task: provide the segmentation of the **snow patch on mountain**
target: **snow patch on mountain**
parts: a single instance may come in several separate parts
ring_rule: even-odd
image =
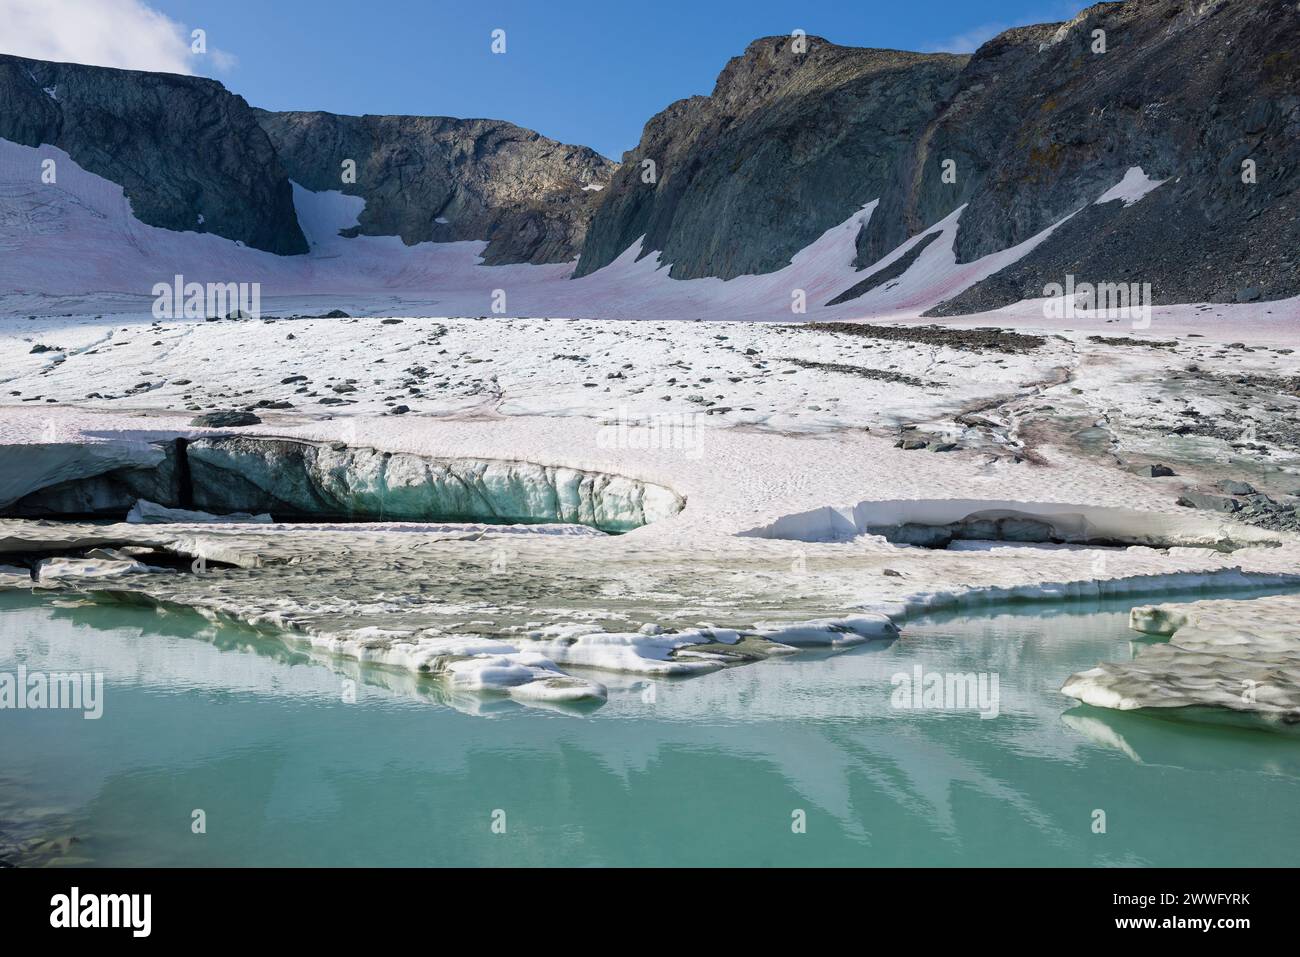
[[[404,244],[399,237],[342,236],[357,225],[365,200],[335,191],[314,193],[294,184],[294,205],[310,251],[307,255],[279,257],[208,233],[173,231],[149,226],[136,219],[120,187],[79,167],[65,152],[50,146],[31,148],[0,140],[0,247],[10,252],[0,263],[0,303],[33,297],[82,295],[105,311],[109,293],[134,297],[141,308],[151,306],[156,284],[171,284],[176,276],[198,283],[260,283],[263,303],[274,297],[418,295],[439,315],[488,314],[503,290],[510,314],[655,319],[725,316],[738,319],[852,318],[863,314],[919,313],[1019,259],[1050,234],[1054,226],[1020,245],[967,264],[957,264],[953,249],[961,208],[934,226],[944,233],[899,280],[845,305],[829,308],[822,305],[865,275],[853,267],[857,238],[878,203],[870,202],[796,254],[785,268],[759,275],[674,281],[660,255],[644,256],[639,241],[606,267],[580,279],[571,279],[575,264],[484,266],[485,241]],[[57,182],[41,182],[41,161],[55,160]],[[913,240],[893,252],[865,274],[906,253]]]
[[[1104,193],[1095,201],[1094,205],[1100,205],[1120,199],[1125,207],[1133,205],[1154,189],[1163,184],[1167,180],[1156,180],[1150,177],[1139,166],[1129,168],[1120,182]]]

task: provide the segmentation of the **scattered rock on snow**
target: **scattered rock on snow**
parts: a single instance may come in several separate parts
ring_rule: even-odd
[[[261,423],[261,419],[256,415],[250,412],[234,410],[220,410],[215,412],[203,413],[193,418],[189,424],[193,427],[220,428],[229,428],[256,425]]]

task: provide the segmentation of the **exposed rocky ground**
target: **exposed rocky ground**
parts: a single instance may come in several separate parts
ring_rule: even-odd
[[[888,341],[899,341],[982,351],[995,351],[1007,353],[1019,353],[1037,349],[1045,344],[1046,340],[1042,335],[1028,334],[994,327],[952,328],[936,325],[923,326],[909,325],[883,325],[859,322],[818,323],[812,322],[786,327],[793,331],[803,330],[834,335],[857,336]]]

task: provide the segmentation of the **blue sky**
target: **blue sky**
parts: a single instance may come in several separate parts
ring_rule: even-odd
[[[638,141],[645,120],[676,98],[710,92],[719,69],[754,38],[800,28],[842,44],[906,49],[967,51],[1008,26],[1069,18],[1086,0],[913,0],[903,3],[836,0],[620,0],[584,3],[561,0],[454,2],[447,0],[219,0],[136,0],[189,28],[204,27],[210,46],[234,58],[221,69],[209,60],[194,71],[214,76],[255,105],[270,109],[320,109],[344,113],[411,113],[506,119],[566,142],[586,144],[616,159]],[[490,53],[490,32],[496,28],[506,29],[507,54]]]

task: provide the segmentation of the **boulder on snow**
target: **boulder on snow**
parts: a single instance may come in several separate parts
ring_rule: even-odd
[[[1219,482],[1218,486],[1220,490],[1230,495],[1239,496],[1251,495],[1255,494],[1257,490],[1249,483],[1232,480],[1226,480]]]
[[[261,420],[258,416],[250,412],[234,410],[221,410],[202,414],[193,418],[189,424],[193,427],[222,428],[240,427],[260,424]]]
[[[1166,465],[1160,464],[1146,464],[1142,465],[1129,465],[1125,467],[1126,471],[1137,476],[1148,478],[1163,477],[1167,477],[1176,475],[1175,471]]]
[[[1235,512],[1241,507],[1239,502],[1230,497],[1208,493],[1191,491],[1186,493],[1178,498],[1177,504],[1181,506],[1227,513]]]

